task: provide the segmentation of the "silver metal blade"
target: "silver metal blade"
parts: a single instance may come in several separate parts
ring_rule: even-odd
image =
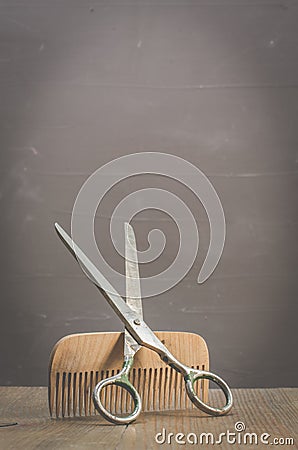
[[[138,315],[140,319],[143,319],[143,314],[140,283],[139,274],[135,234],[132,227],[129,223],[125,223],[125,264],[126,286],[126,302],[134,312]],[[131,335],[127,329],[125,329],[124,350],[124,356],[134,355],[141,347]]]
[[[155,351],[163,358],[170,353],[169,352],[144,321],[129,306],[106,279],[78,246],[64,230],[60,225],[56,223],[55,227],[58,234],[67,248],[80,263],[92,281],[96,286],[113,309],[138,344],[149,348]]]
[[[143,313],[140,282],[139,275],[139,269],[137,253],[136,245],[136,241],[134,231],[132,227],[129,223],[125,223],[125,256],[126,290],[126,302],[138,315],[140,319],[143,319]]]
[[[123,322],[126,324],[126,315],[136,318],[138,317],[130,308],[125,302],[120,295],[106,279],[78,246],[58,223],[55,223],[55,227],[58,234],[62,241],[75,258],[77,259],[88,275],[93,283],[99,288],[106,299]]]

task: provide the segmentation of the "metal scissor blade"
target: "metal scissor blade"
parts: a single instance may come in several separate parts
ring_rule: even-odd
[[[135,236],[133,228],[129,223],[125,223],[125,264],[126,286],[126,302],[134,312],[138,315],[140,319],[143,319],[143,314],[140,283],[138,263]],[[127,329],[125,329],[124,350],[124,355],[126,356],[135,354],[141,347],[131,335]]]
[[[58,234],[67,248],[79,262],[87,273],[91,280],[102,293],[115,312],[126,326],[130,327],[130,322],[138,318],[138,315],[128,306],[120,295],[106,279],[78,246],[58,223],[55,223],[55,227]]]
[[[150,348],[160,354],[161,358],[169,353],[166,348],[141,318],[127,305],[123,299],[89,259],[85,254],[64,230],[60,225],[56,223],[55,228],[66,247],[84,268],[91,280],[99,289],[105,298],[133,337],[139,344]]]
[[[134,231],[132,227],[129,223],[125,223],[125,256],[126,290],[126,302],[138,315],[140,319],[143,319],[143,313],[140,282],[139,275],[139,270],[135,236]]]

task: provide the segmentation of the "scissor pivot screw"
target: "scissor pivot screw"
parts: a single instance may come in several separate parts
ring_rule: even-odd
[[[135,319],[134,322],[134,324],[138,325],[142,324],[141,323],[140,319]]]

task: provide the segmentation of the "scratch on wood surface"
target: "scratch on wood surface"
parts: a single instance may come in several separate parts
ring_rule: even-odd
[[[17,25],[19,27],[24,29],[29,32],[35,32],[33,33],[40,32],[40,31],[30,26],[23,22],[18,21],[14,19],[7,17],[1,17],[7,20],[10,23]],[[4,6],[3,4],[2,6]]]

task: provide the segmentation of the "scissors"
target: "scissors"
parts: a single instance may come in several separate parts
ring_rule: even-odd
[[[165,363],[183,376],[187,394],[191,402],[198,408],[209,415],[218,416],[225,415],[232,409],[233,399],[230,388],[224,380],[212,372],[199,370],[188,367],[176,359],[143,320],[142,303],[137,254],[134,230],[130,224],[125,223],[125,258],[126,280],[126,302],[112,286],[78,246],[57,222],[54,226],[59,236],[68,249],[76,258],[90,278],[103,295],[125,326],[124,337],[124,359],[122,370],[117,374],[98,383],[93,392],[93,400],[96,410],[107,420],[115,424],[128,424],[134,421],[140,414],[142,407],[140,395],[130,382],[128,376],[133,364],[135,353],[143,346],[155,351]],[[134,404],[133,411],[126,416],[117,416],[106,409],[101,401],[100,392],[109,385],[114,385],[124,389],[131,395]],[[213,382],[223,391],[226,403],[222,408],[214,407],[203,402],[196,393],[194,383],[201,379],[207,379]]]

